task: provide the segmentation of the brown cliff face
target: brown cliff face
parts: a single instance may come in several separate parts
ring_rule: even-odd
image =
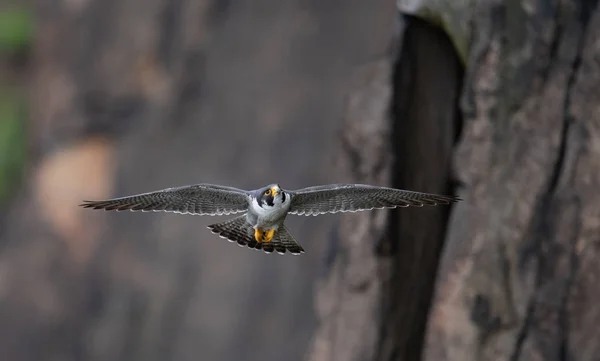
[[[319,273],[330,231],[335,225],[336,217],[289,219],[289,227],[308,252],[302,258],[267,255],[239,248],[209,233],[205,226],[216,219],[166,214],[101,213],[77,208],[82,199],[122,195],[199,182],[213,182],[251,189],[276,181],[289,190],[319,183],[349,181],[335,171],[334,156],[344,95],[354,67],[383,54],[393,22],[393,4],[352,1],[292,1],[126,0],[58,1],[44,0],[36,2],[36,34],[29,58],[30,157],[25,180],[6,210],[2,233],[0,306],[2,360],[302,360],[315,325],[312,284]]]

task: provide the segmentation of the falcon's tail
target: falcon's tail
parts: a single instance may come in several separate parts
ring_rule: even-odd
[[[239,216],[220,223],[212,224],[208,226],[212,233],[219,235],[222,238],[226,239],[231,242],[235,242],[242,247],[247,246],[251,243],[257,243],[254,239],[254,230],[252,226],[246,222],[246,214]]]
[[[256,241],[254,245],[249,244],[248,247],[257,249],[261,249],[268,253],[272,253],[275,251],[280,254],[284,254],[286,251],[292,254],[297,255],[304,253],[304,249],[298,243],[283,224],[282,224],[277,231],[271,242],[265,243],[257,243]]]
[[[266,242],[258,243],[252,237],[252,242],[248,243],[248,247],[258,250],[262,249],[265,253],[272,253],[275,251],[280,254],[284,255],[287,251],[294,255],[298,255],[305,252],[301,246],[300,246],[284,225],[281,225],[270,242]]]
[[[280,227],[271,241],[267,243],[258,243],[254,238],[254,228],[246,222],[246,216],[244,215],[219,223],[213,224],[208,226],[212,233],[219,235],[222,238],[224,238],[231,242],[235,242],[242,247],[247,247],[258,250],[262,250],[267,253],[277,252],[283,254],[287,251],[296,255],[304,252],[303,248],[298,244],[285,227],[284,224]]]
[[[295,239],[290,233],[286,227],[282,224],[275,235],[273,240],[270,243],[274,246],[276,251],[282,254],[287,250],[292,254],[297,255],[304,253],[304,249],[302,247]]]

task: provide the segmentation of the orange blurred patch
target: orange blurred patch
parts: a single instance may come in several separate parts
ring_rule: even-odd
[[[34,185],[36,199],[41,211],[40,213],[67,244],[73,258],[78,262],[85,262],[93,249],[93,243],[99,228],[97,223],[90,224],[84,221],[84,209],[78,206],[83,199],[100,199],[109,197],[112,192],[112,186],[115,169],[115,155],[113,143],[101,137],[92,137],[71,146],[58,151],[45,158],[37,172]]]

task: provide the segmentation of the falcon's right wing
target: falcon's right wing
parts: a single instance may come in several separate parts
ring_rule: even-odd
[[[138,211],[160,211],[198,215],[225,215],[246,212],[248,208],[250,193],[244,190],[230,187],[208,184],[197,184],[188,186],[169,188],[152,192],[100,201],[85,201],[80,206],[87,208],[121,211],[125,210]]]

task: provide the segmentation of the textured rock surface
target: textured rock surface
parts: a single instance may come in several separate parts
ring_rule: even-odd
[[[463,64],[467,62],[467,57],[471,44],[471,34],[472,24],[476,15],[473,9],[472,1],[466,0],[397,0],[396,4],[399,11],[404,14],[420,17],[430,23],[435,24],[444,30],[449,37],[455,48]]]
[[[597,255],[597,236],[600,224],[600,205],[596,190],[600,182],[598,93],[600,17],[594,1],[577,1],[566,3],[541,2],[533,9],[526,2],[508,1],[503,4],[479,4],[477,26],[480,30],[473,47],[472,60],[465,85],[465,117],[464,130],[455,157],[459,178],[465,184],[462,193],[466,201],[457,207],[452,216],[429,328],[425,360],[596,360],[598,351],[598,320],[597,291],[592,282],[599,274]]]

